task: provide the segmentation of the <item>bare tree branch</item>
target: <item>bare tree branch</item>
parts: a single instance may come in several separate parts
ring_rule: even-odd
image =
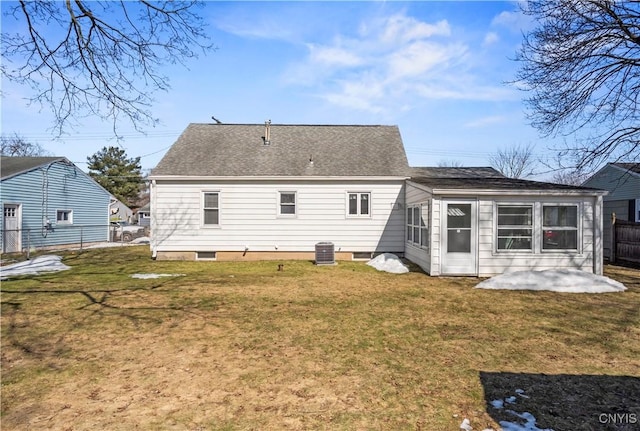
[[[496,153],[489,156],[490,165],[507,177],[518,179],[527,177],[533,175],[536,162],[533,153],[533,147],[530,143],[526,145],[519,145],[505,149],[499,149]]]
[[[157,122],[150,110],[154,92],[169,89],[168,78],[160,72],[163,66],[178,63],[184,65],[186,61],[212,49],[205,31],[205,23],[197,13],[200,1],[102,1],[68,0],[57,2],[43,0],[31,1],[21,0],[5,14],[4,19],[11,18],[23,28],[15,33],[2,32],[2,74],[10,80],[31,87],[34,92],[29,102],[51,107],[55,118],[54,129],[59,136],[82,117],[94,116],[111,121],[116,137],[120,118],[127,119],[138,131]]]
[[[608,160],[634,161],[640,159],[640,25],[640,1],[578,0],[553,0],[549,1],[530,1],[523,5],[523,12],[535,18],[537,27],[526,36],[517,58],[521,63],[518,79],[530,94],[526,100],[529,110],[529,117],[533,125],[547,135],[561,135],[575,139],[575,143],[558,149],[571,157],[578,171],[591,170]]]
[[[28,142],[25,138],[16,133],[10,136],[6,135],[2,135],[0,138],[0,143],[1,145],[0,152],[1,156],[16,157],[51,156],[50,152],[44,149],[40,144]]]

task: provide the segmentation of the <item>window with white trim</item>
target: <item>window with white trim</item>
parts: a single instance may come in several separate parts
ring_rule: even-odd
[[[371,208],[370,207],[370,202],[371,192],[348,192],[348,216],[353,217],[369,217]]]
[[[62,210],[57,210],[56,213],[56,223],[59,224],[72,224],[73,222],[73,210],[64,209]]]
[[[416,246],[427,248],[429,245],[428,220],[428,204],[420,204],[416,205],[411,205],[407,207],[407,231],[406,241]]]
[[[279,215],[284,216],[296,216],[296,192],[279,192]]]
[[[219,192],[203,192],[203,226],[215,226],[219,225]]]
[[[533,250],[532,232],[533,230],[533,205],[497,205],[497,250]]]
[[[543,205],[542,212],[542,250],[578,250],[578,205]]]

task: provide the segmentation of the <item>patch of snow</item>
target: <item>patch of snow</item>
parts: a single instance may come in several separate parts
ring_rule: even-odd
[[[469,419],[465,418],[461,424],[460,427],[460,429],[467,431],[472,431],[473,429],[470,424],[470,423]]]
[[[499,400],[495,400],[491,401],[491,405],[495,408],[498,409],[502,409],[504,406],[504,401],[500,399]]]
[[[42,255],[29,260],[6,266],[0,267],[0,279],[6,280],[12,277],[26,275],[38,275],[44,273],[61,271],[70,269],[71,268],[61,262],[62,257],[54,255]]]
[[[131,244],[149,244],[150,242],[150,238],[146,236],[142,237],[140,237],[136,238],[129,242]]]
[[[398,274],[405,273],[409,272],[409,270],[396,255],[389,253],[384,253],[379,255],[367,262],[367,265],[371,266],[380,271]]]
[[[507,409],[506,412],[526,421],[523,424],[509,421],[500,421],[499,423],[502,428],[502,431],[555,431],[552,429],[541,429],[536,426],[536,419],[531,413],[527,412],[519,413],[513,410]],[[497,409],[502,409],[505,402],[513,404],[516,400],[516,396],[510,396],[503,400],[501,399],[491,401],[490,404]],[[525,390],[519,389],[515,391],[521,396],[528,398],[524,393]]]
[[[153,279],[163,277],[173,277],[186,276],[186,274],[166,274],[160,273],[162,274],[149,273],[145,274],[141,273],[135,273],[130,276],[131,278],[142,279]]]
[[[555,431],[552,429],[547,428],[543,429],[536,427],[536,420],[534,416],[530,413],[526,412],[522,413],[518,413],[514,411],[510,410],[505,410],[508,412],[520,418],[525,420],[525,423],[523,424],[505,421],[500,421],[499,423],[503,431]]]
[[[502,274],[483,281],[474,287],[487,289],[522,290],[534,290],[538,291],[543,290],[570,293],[599,293],[620,292],[627,289],[623,284],[609,278],[574,269],[554,269],[556,270],[533,271],[521,271]]]

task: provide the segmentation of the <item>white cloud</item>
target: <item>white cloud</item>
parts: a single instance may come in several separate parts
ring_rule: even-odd
[[[401,44],[434,36],[450,36],[451,32],[450,26],[446,20],[442,20],[432,24],[421,22],[411,17],[399,14],[396,14],[386,19],[382,24],[384,26],[383,30],[378,36],[381,42],[388,44]]]
[[[474,47],[456,39],[448,22],[443,20],[432,23],[424,22],[402,14],[395,14],[382,19],[376,19],[361,23],[356,34],[352,36],[338,35],[326,43],[307,44],[308,54],[303,61],[289,66],[283,77],[285,84],[313,87],[318,97],[336,105],[369,112],[380,112],[405,109],[421,99],[487,100],[513,100],[514,90],[500,85],[482,85],[486,80],[482,73],[472,70],[476,61],[473,57],[480,46]],[[484,39],[490,41],[497,40],[497,33]]]
[[[493,44],[499,41],[499,37],[497,33],[493,32],[488,32],[485,36],[485,37],[483,41],[483,46],[488,46]]]
[[[336,66],[353,67],[362,64],[363,60],[356,54],[340,47],[334,47],[330,46],[326,47],[312,44],[309,44],[308,47],[310,52],[309,55],[310,62],[330,66]]]
[[[517,10],[515,11],[504,11],[493,18],[492,23],[493,26],[497,26],[504,27],[515,33],[518,33],[529,30],[533,27],[534,23],[532,18]]]

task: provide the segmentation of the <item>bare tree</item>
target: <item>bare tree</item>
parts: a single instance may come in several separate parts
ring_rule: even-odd
[[[572,185],[576,186],[580,185],[590,177],[590,173],[585,172],[573,169],[565,169],[563,170],[559,170],[554,173],[552,177],[552,182],[560,184]]]
[[[34,90],[30,101],[51,108],[55,118],[54,128],[58,135],[83,116],[97,116],[111,121],[116,135],[118,119],[122,117],[132,123],[137,130],[157,122],[150,111],[153,91],[169,89],[167,77],[161,74],[160,67],[166,64],[181,63],[211,48],[206,35],[204,21],[196,12],[199,1],[92,1],[82,0],[52,1],[23,1],[8,7],[3,20],[3,27],[17,28],[14,33],[2,32],[2,74],[11,81],[28,85]]]
[[[29,142],[24,138],[16,133],[10,136],[4,135],[0,136],[0,145],[1,143],[0,154],[3,156],[17,157],[22,156],[50,156],[49,152],[43,148],[40,144]]]
[[[536,162],[533,153],[533,146],[530,144],[525,144],[503,149],[499,149],[496,153],[489,156],[489,160],[492,167],[493,167],[506,177],[518,179],[527,177],[533,175]]]
[[[534,19],[538,25],[526,37],[517,58],[522,64],[517,78],[531,95],[526,99],[532,124],[545,134],[571,136],[574,143],[564,145],[558,149],[566,164],[570,161],[573,168],[582,171],[586,168],[592,170],[608,159],[634,161],[640,158],[640,1],[580,0],[552,0],[548,1],[529,1],[522,4],[523,11]]]
[[[459,167],[463,167],[463,163],[457,160],[442,160],[438,162],[437,166],[440,167],[453,167],[451,168]]]

